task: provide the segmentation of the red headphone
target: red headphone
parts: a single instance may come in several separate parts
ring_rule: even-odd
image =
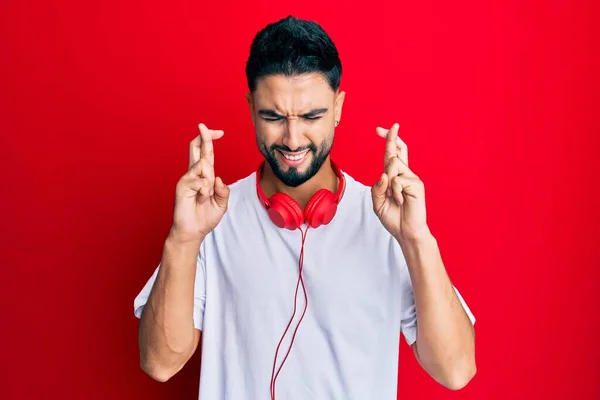
[[[278,227],[293,230],[297,229],[306,221],[310,227],[315,228],[330,223],[335,214],[345,186],[345,178],[340,168],[331,160],[331,164],[339,180],[338,190],[334,193],[327,189],[320,189],[312,196],[303,212],[299,204],[290,196],[284,193],[279,192],[268,198],[267,198],[259,184],[264,163],[261,163],[257,171],[256,185],[259,198],[265,207],[272,222]]]
[[[268,199],[260,186],[261,175],[264,162],[259,165],[256,176],[256,186],[259,199],[265,207],[272,222],[280,228],[286,228],[291,230],[300,229],[302,233],[302,244],[299,262],[299,275],[294,298],[294,312],[279,342],[275,354],[271,379],[271,400],[275,400],[275,382],[292,348],[297,331],[305,315],[308,305],[308,297],[302,276],[304,253],[304,246],[307,230],[302,230],[301,226],[305,221],[312,229],[330,223],[335,214],[345,187],[345,177],[341,170],[332,160],[331,166],[339,179],[338,190],[334,193],[327,189],[320,189],[312,196],[303,212],[301,206],[290,196],[279,191]],[[276,374],[276,365],[279,349],[296,313],[296,302],[299,284],[302,284],[306,303],[299,322],[294,331],[288,350]]]

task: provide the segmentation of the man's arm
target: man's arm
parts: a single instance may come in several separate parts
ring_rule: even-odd
[[[196,349],[200,339],[201,333],[194,325],[193,315],[194,305],[194,289],[197,259],[201,242],[180,242],[170,235],[165,242],[160,268],[144,309],[140,318],[139,335],[140,364],[142,369],[155,380],[165,382],[178,372],[192,356]]]
[[[405,256],[412,284],[417,318],[416,342],[411,346],[421,366],[439,383],[452,390],[460,390],[472,379],[476,372],[475,351],[475,336],[472,322],[462,305],[448,276],[440,254],[437,242],[432,235],[406,243],[400,243]]]

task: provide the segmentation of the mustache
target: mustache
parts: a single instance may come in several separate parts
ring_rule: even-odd
[[[295,149],[290,149],[288,146],[284,145],[279,145],[275,144],[270,147],[271,151],[280,150],[291,153],[300,152],[307,150],[315,152],[317,151],[317,147],[313,144],[311,142],[311,144],[304,146],[299,147]]]

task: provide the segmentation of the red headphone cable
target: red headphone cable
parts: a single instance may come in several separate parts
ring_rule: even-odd
[[[308,232],[308,227],[303,231],[301,227],[297,228],[302,232],[302,242],[299,260],[299,278],[296,287],[294,302],[294,311],[290,320],[280,340],[275,354],[271,379],[271,400],[275,400],[275,382],[291,350],[298,329],[306,312],[308,304],[308,298],[302,275],[304,255],[304,246],[307,230]],[[296,313],[296,306],[299,283],[302,283],[305,300],[305,307],[299,322],[294,331],[290,345],[286,354],[276,374],[275,373],[275,369],[279,348],[291,324]]]

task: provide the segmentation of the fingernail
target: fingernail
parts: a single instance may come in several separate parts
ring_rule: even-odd
[[[378,182],[379,187],[380,186],[383,185],[384,181],[384,175],[386,174],[382,174]]]

